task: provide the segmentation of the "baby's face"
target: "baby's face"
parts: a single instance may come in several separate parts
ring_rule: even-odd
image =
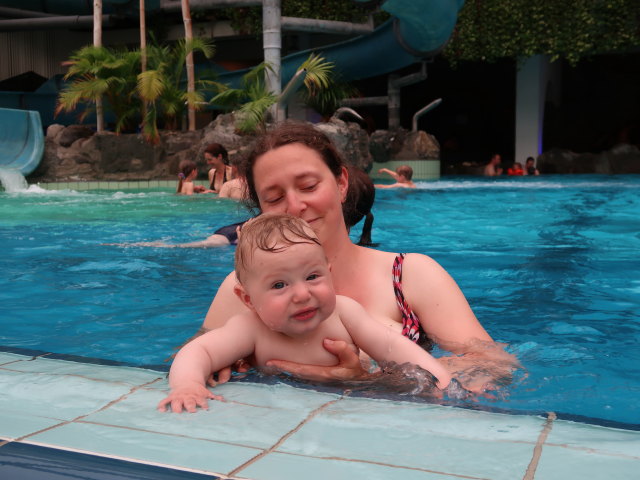
[[[335,309],[336,299],[329,266],[323,248],[315,243],[302,243],[289,246],[281,252],[274,253],[256,249],[253,255],[250,267],[244,276],[248,279],[243,282],[244,288],[250,299],[251,306],[263,322],[271,329],[293,337],[302,337],[316,329]]]

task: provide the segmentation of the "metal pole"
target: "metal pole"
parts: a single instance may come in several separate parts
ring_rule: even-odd
[[[102,0],[94,0],[93,5],[93,43],[95,47],[102,47],[102,17],[103,19],[102,11],[103,9]],[[103,99],[101,95],[96,98],[96,127],[97,133],[104,133],[104,122]]]
[[[281,0],[263,0],[263,41],[264,57],[265,63],[270,67],[265,70],[265,81],[268,90],[277,96],[281,94]],[[272,116],[279,121],[277,105],[273,105],[270,109]]]
[[[418,130],[417,126],[418,120],[421,116],[425,114],[438,106],[442,103],[442,98],[438,98],[427,105],[418,111],[413,115],[412,122],[412,131],[416,131]]]

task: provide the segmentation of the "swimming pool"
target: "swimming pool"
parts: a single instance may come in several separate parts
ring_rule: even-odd
[[[479,399],[478,406],[526,413],[552,411],[593,422],[638,428],[640,413],[636,400],[640,392],[640,311],[639,247],[640,177],[591,175],[487,180],[459,178],[422,183],[417,191],[378,191],[375,208],[373,239],[385,250],[422,252],[433,256],[455,277],[487,331],[519,357],[527,373],[495,400]],[[233,249],[165,249],[103,245],[109,243],[161,240],[173,243],[203,239],[219,226],[245,219],[247,214],[234,203],[205,196],[177,197],[167,190],[112,192],[42,191],[32,186],[26,193],[0,193],[0,244],[2,248],[0,288],[2,311],[0,345],[115,360],[138,365],[159,364],[200,325],[219,282],[232,267]]]

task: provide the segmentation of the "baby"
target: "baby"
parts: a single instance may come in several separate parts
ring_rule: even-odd
[[[274,358],[310,364],[331,366],[338,364],[338,359],[323,347],[323,339],[342,340],[352,345],[357,352],[359,347],[377,362],[413,363],[432,373],[437,379],[437,385],[441,390],[448,385],[451,378],[446,368],[427,352],[404,336],[371,318],[361,305],[352,299],[335,294],[329,265],[324,251],[311,227],[304,220],[285,214],[264,214],[244,224],[235,255],[235,269],[238,282],[233,291],[250,310],[230,318],[223,327],[210,331],[185,345],[176,356],[169,373],[170,394],[158,404],[158,409],[164,411],[169,404],[174,412],[188,411],[195,412],[197,406],[207,409],[207,399],[223,400],[206,388],[206,382],[211,373],[253,353],[258,368]]]

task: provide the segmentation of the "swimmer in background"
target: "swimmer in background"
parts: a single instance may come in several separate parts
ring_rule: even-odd
[[[484,168],[483,172],[484,176],[498,176],[502,175],[503,170],[500,166],[501,162],[501,156],[498,154],[493,154],[488,164]]]
[[[224,184],[233,178],[232,175],[233,175],[231,167],[229,166],[228,153],[224,146],[218,143],[211,143],[204,149],[204,157],[207,164],[211,167],[208,173],[210,188],[214,193],[219,193]]]
[[[378,173],[382,173],[387,174],[394,178],[396,183],[390,185],[380,184],[375,184],[375,188],[380,188],[384,189],[393,188],[416,188],[415,183],[411,180],[413,175],[413,170],[410,166],[406,165],[402,165],[397,167],[395,172],[389,169],[385,168],[379,169]]]
[[[239,158],[237,155],[231,162],[230,166],[231,170],[231,179],[225,182],[220,189],[219,194],[219,198],[228,198],[236,200],[245,200],[248,195],[246,183],[243,177],[238,173],[238,166]]]
[[[365,246],[374,246],[371,235],[374,217],[371,211],[375,200],[375,189],[372,181],[367,173],[356,167],[350,166],[349,171],[349,185],[346,199],[342,205],[343,215],[346,225],[349,230],[365,217],[358,245]],[[142,242],[127,244],[105,244],[105,245],[172,248],[206,248],[228,246],[237,244],[239,233],[246,220],[221,227],[204,240],[177,244],[168,244],[162,241]],[[238,178],[246,185],[243,178],[240,174]],[[246,195],[245,189],[242,195]],[[247,198],[243,196],[242,200]]]
[[[529,157],[526,159],[525,168],[525,174],[528,175],[532,175],[536,176],[541,174],[535,166],[535,160],[533,157]]]
[[[211,374],[238,360],[254,354],[257,366],[265,366],[270,359],[275,358],[317,365],[333,366],[338,364],[338,358],[323,348],[328,338],[345,342],[356,353],[360,348],[378,362],[394,362],[399,365],[407,363],[416,364],[434,375],[437,387],[444,390],[452,379],[447,369],[425,350],[400,333],[379,322],[374,321],[360,304],[348,297],[336,295],[327,258],[318,238],[308,223],[297,217],[285,214],[263,214],[251,220],[244,226],[235,255],[235,268],[237,279],[233,292],[249,310],[233,316],[222,326],[206,333],[186,344],[176,356],[169,374],[170,394],[158,403],[158,409],[164,412],[168,405],[173,412],[195,412],[197,407],[207,409],[207,399],[224,400],[221,396],[213,394],[206,387]]]
[[[192,195],[195,193],[212,193],[213,191],[194,185],[193,180],[198,176],[198,169],[196,163],[190,160],[184,160],[180,162],[178,175],[179,179],[177,185],[176,194],[183,195]]]

